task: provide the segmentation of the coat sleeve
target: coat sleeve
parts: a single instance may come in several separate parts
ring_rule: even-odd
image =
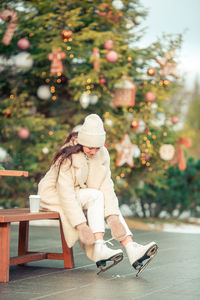
[[[59,197],[60,203],[62,207],[64,213],[71,224],[74,227],[84,222],[86,222],[86,219],[81,206],[78,200],[77,199],[74,187],[74,183],[72,174],[71,169],[70,167],[63,164],[60,169],[60,170],[57,183],[57,189]]]
[[[106,176],[100,188],[101,192],[104,194],[105,212],[105,218],[109,216],[110,215],[119,215],[120,211],[119,210],[119,206],[118,199],[115,193],[114,188],[114,184],[111,177],[110,164],[110,157],[108,152],[106,148],[104,148],[105,159],[104,164],[104,165],[106,169]]]

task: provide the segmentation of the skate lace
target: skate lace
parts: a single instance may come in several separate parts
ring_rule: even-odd
[[[108,239],[110,240],[104,241],[104,244],[108,244],[107,243],[111,245],[112,246],[114,245],[110,242],[115,239],[113,238]]]

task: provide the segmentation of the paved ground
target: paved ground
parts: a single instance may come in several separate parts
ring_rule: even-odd
[[[73,300],[133,300],[137,299],[170,300],[200,300],[200,241],[199,234],[187,234],[145,231],[134,231],[135,240],[140,243],[145,243],[155,240],[160,246],[159,252],[155,258],[144,272],[142,273],[140,279],[135,277],[136,272],[129,264],[126,254],[122,262],[99,276],[96,275],[97,269],[95,264],[88,259],[77,243],[74,248],[75,264],[75,269],[71,270],[67,270],[63,269],[63,262],[50,260],[41,261],[30,263],[25,267],[12,266],[10,272],[10,283],[0,283],[0,300],[37,300],[41,299],[52,300],[64,300],[68,299]],[[58,227],[45,227],[31,226],[30,239],[30,250],[37,250],[60,251],[61,247],[59,237],[59,231]],[[16,256],[18,226],[13,224],[11,238],[11,254]],[[106,238],[110,238],[109,232],[106,232]],[[117,246],[116,242],[113,246]]]

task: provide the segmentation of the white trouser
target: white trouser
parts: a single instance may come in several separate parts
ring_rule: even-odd
[[[78,192],[78,197],[80,202],[83,209],[87,211],[87,216],[88,224],[91,229],[93,233],[100,232],[105,232],[104,211],[104,197],[102,192],[96,189],[88,188],[84,189],[80,189]],[[121,222],[124,226],[127,233],[127,235],[132,235],[132,234],[127,225],[121,213],[120,213],[119,217]]]

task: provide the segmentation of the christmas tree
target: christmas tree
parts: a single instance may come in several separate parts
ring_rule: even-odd
[[[0,193],[6,207],[17,205],[26,205],[27,194],[37,193],[37,184],[48,168],[53,155],[71,131],[77,129],[77,125],[82,123],[85,116],[91,113],[97,113],[103,118],[107,135],[106,146],[110,152],[112,175],[117,193],[124,197],[134,195],[136,187],[143,182],[153,183],[154,177],[166,169],[174,155],[174,146],[178,136],[174,129],[174,124],[178,122],[177,116],[172,115],[167,106],[167,99],[177,91],[178,83],[178,75],[176,71],[176,51],[180,46],[182,37],[165,37],[164,42],[159,41],[146,48],[141,49],[136,45],[143,33],[142,20],[146,15],[146,11],[137,0],[79,1],[50,0],[14,1],[5,0],[1,5],[0,54],[0,82],[1,92],[0,109],[0,162],[4,168],[29,171],[29,179],[2,178]]]

